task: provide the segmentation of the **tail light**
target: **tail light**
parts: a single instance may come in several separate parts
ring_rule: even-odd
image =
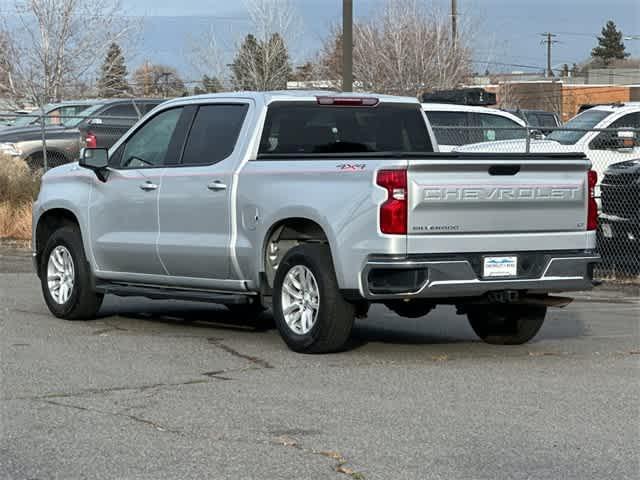
[[[96,135],[91,132],[88,132],[85,138],[85,144],[86,148],[97,148],[97,139]]]
[[[375,106],[379,103],[379,99],[374,97],[342,97],[320,96],[316,97],[318,105],[350,106]]]
[[[596,230],[598,225],[598,209],[597,204],[595,198],[595,189],[597,182],[597,172],[590,170],[588,173],[588,202],[587,225],[587,230]]]
[[[407,174],[406,170],[381,170],[377,172],[376,184],[387,190],[387,200],[380,207],[379,216],[381,232],[387,234],[407,234]]]

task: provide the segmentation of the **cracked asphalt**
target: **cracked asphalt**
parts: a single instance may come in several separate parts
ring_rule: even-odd
[[[0,479],[8,479],[374,479],[638,479],[640,475],[640,295],[637,287],[603,288],[576,296],[576,301],[563,310],[553,310],[537,338],[526,346],[498,347],[479,343],[467,323],[450,308],[440,307],[422,320],[401,319],[382,307],[374,307],[367,319],[357,321],[353,348],[341,354],[305,357],[286,350],[266,313],[261,329],[219,307],[192,303],[108,298],[98,321],[66,322],[48,315],[26,251],[0,247]]]

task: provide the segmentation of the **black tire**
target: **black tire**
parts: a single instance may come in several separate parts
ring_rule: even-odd
[[[353,305],[345,300],[339,291],[330,251],[328,246],[319,244],[303,244],[289,250],[278,267],[274,281],[273,298],[273,309],[276,325],[283,339],[291,350],[301,353],[327,353],[339,351],[345,348],[350,337],[353,326],[355,314],[355,309]],[[310,330],[304,334],[299,334],[293,331],[287,324],[283,315],[282,302],[282,292],[284,280],[286,276],[292,268],[299,265],[307,267],[315,278],[319,293],[319,304],[315,322]]]
[[[402,301],[396,301],[392,302],[385,303],[386,307],[398,315],[405,318],[420,318],[427,315],[434,308],[433,304],[421,301],[412,301],[408,302]]]
[[[473,330],[485,343],[497,345],[520,345],[528,342],[536,335],[542,326],[546,315],[547,307],[536,305],[490,305],[482,307],[475,307],[467,312],[468,319]]]
[[[41,153],[39,154],[32,154],[31,156],[27,157],[25,161],[30,169],[34,171],[40,170],[44,168],[44,158],[42,154]]]
[[[39,269],[42,290],[45,301],[52,314],[59,318],[70,320],[85,320],[95,318],[103,301],[103,294],[96,293],[92,287],[91,271],[84,250],[81,235],[77,227],[66,226],[58,229],[50,236],[41,255]],[[53,298],[48,288],[47,267],[51,253],[57,246],[64,246],[69,252],[73,261],[74,271],[73,287],[69,298],[65,303],[59,304]]]

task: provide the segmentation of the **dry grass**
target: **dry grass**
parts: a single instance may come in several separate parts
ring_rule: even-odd
[[[31,209],[33,200],[37,197],[41,174],[32,172],[24,161],[10,157],[1,156],[0,161],[0,238],[7,238],[28,240],[31,236]]]

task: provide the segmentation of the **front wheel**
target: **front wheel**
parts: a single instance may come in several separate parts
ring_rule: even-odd
[[[80,233],[76,227],[66,226],[55,231],[48,240],[42,253],[39,268],[41,285],[45,301],[51,313],[57,317],[69,320],[81,320],[94,318],[99,310],[104,296],[95,292],[92,287],[91,274],[84,250]]]
[[[484,342],[497,345],[520,345],[528,342],[535,336],[543,325],[547,310],[547,306],[529,305],[492,305],[475,307],[467,312],[468,319],[473,330]]]
[[[325,353],[338,351],[344,348],[350,337],[355,315],[354,306],[345,300],[339,291],[330,251],[326,245],[314,244],[303,244],[289,250],[278,267],[274,281],[273,302],[274,315],[277,327],[283,339],[292,350],[302,353]]]

